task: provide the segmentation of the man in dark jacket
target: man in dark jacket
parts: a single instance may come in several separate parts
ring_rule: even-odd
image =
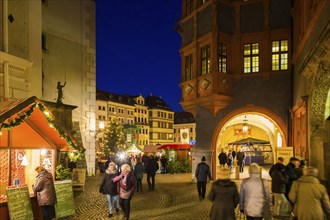
[[[285,174],[285,166],[283,163],[283,158],[279,157],[277,163],[272,166],[269,172],[272,179],[272,189],[274,201],[273,216],[277,219],[285,219],[290,220],[291,205],[285,195],[286,191],[286,185],[289,181],[289,177]]]
[[[196,169],[195,174],[197,181],[197,188],[200,200],[204,199],[205,198],[206,186],[207,180],[207,176],[211,181],[211,175],[209,167],[210,166],[205,163],[206,159],[204,155],[201,160],[202,162],[198,164]]]
[[[147,177],[147,181],[149,189],[149,191],[153,191],[155,186],[155,178],[156,172],[159,168],[159,167],[158,163],[153,156],[154,155],[150,155],[149,159],[146,166]],[[150,180],[151,178],[151,182]]]
[[[219,161],[220,165],[220,167],[224,167],[227,162],[227,155],[224,149],[222,149],[222,151],[218,156]]]
[[[287,166],[286,164],[285,173],[289,178],[289,180],[287,184],[286,185],[286,192],[285,192],[287,199],[293,182],[294,181],[298,179],[297,167],[298,168],[300,164],[300,160],[299,159],[295,157],[291,157],[290,160],[290,162]]]

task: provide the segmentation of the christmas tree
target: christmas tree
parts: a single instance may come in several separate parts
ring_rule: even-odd
[[[110,155],[114,155],[119,152],[125,151],[126,149],[126,142],[125,137],[124,128],[118,120],[119,119],[112,119],[108,124],[105,129],[104,138],[104,142],[103,149],[102,149],[105,155],[110,156]]]

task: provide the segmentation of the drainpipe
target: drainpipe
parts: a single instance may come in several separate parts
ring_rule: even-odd
[[[3,44],[2,46],[3,52],[8,53],[8,0],[2,0],[3,19],[2,29],[3,40]],[[5,61],[3,65],[4,65],[4,101],[6,101],[9,97],[9,62],[7,61]]]

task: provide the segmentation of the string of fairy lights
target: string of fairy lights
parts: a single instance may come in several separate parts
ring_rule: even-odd
[[[32,104],[31,104],[29,108],[25,111],[18,114],[18,116],[14,118],[9,118],[6,123],[6,121],[0,124],[0,136],[2,133],[2,129],[10,129],[14,127],[18,126],[26,119],[31,116],[35,109],[36,108],[37,108],[44,114],[49,126],[58,132],[60,137],[64,139],[70,147],[71,147],[76,151],[77,155],[79,158],[83,156],[83,151],[72,141],[71,137],[67,135],[62,126],[57,123],[56,121],[46,108],[41,102],[36,102]]]

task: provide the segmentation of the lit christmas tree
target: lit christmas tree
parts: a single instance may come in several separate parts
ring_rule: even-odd
[[[119,152],[125,151],[126,149],[126,141],[125,137],[124,128],[119,122],[117,119],[112,119],[108,124],[105,129],[104,138],[104,142],[103,149],[102,149],[105,155],[109,156],[110,155],[114,155]]]

